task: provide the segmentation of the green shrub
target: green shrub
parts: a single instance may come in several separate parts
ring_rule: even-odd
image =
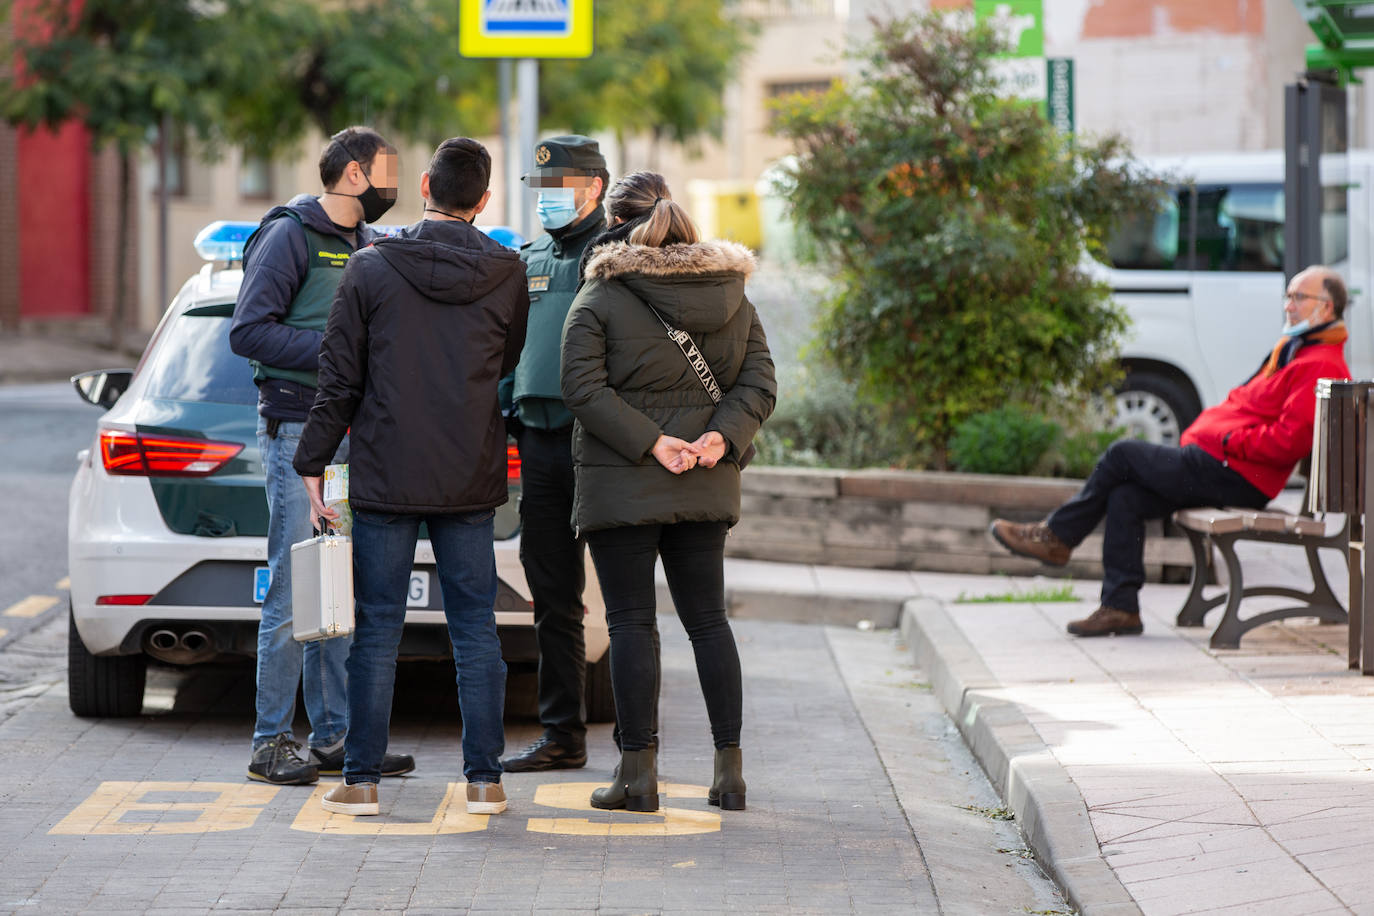
[[[1043,458],[1061,435],[1060,425],[1040,415],[1012,405],[976,414],[961,422],[956,428],[949,444],[949,457],[956,470],[978,473],[1025,475],[1037,468]]]
[[[1058,455],[1054,465],[1054,476],[1073,478],[1085,478],[1090,475],[1098,459],[1112,443],[1124,435],[1124,430],[1117,428],[1102,430],[1084,430],[1065,433],[1057,448]]]
[[[774,130],[794,143],[797,155],[785,168],[791,217],[814,242],[814,256],[835,281],[819,327],[821,352],[858,385],[858,392],[901,430],[915,462],[945,468],[953,430],[973,415],[1016,399],[1041,404],[1103,390],[1116,370],[1116,344],[1127,320],[1112,300],[1110,287],[1086,267],[1088,254],[1101,254],[1109,231],[1122,215],[1150,207],[1160,185],[1140,170],[1121,137],[1062,136],[1034,106],[1001,96],[994,61],[1006,48],[992,25],[938,12],[876,22],[870,37],[850,49],[855,68],[826,94],[786,98],[778,104]]]
[[[895,466],[912,451],[901,440],[899,429],[882,421],[874,408],[859,398],[854,384],[845,380],[833,368],[808,366],[779,367],[779,393],[777,406],[756,440],[758,464],[781,466],[851,468]]]

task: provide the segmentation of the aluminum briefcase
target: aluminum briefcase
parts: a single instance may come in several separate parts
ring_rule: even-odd
[[[353,572],[351,537],[326,534],[292,545],[292,573],[293,632],[295,640],[303,642],[350,635],[354,628]]]

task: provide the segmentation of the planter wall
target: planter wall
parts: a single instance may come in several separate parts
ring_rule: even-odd
[[[1082,578],[1101,578],[1101,534],[1096,532],[1078,548],[1071,563],[1061,570],[1007,554],[986,533],[992,518],[1036,521],[1076,493],[1082,481],[1059,479],[934,472],[801,470],[753,466],[743,474],[743,518],[727,539],[728,556],[787,562],[984,574],[991,573],[1064,575]],[[1164,537],[1162,525],[1155,521],[1147,533],[1145,556],[1148,580],[1185,581],[1192,564],[1186,537]]]

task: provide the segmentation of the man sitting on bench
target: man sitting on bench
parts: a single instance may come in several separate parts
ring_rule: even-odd
[[[1146,519],[1165,518],[1181,508],[1233,506],[1260,509],[1282,490],[1296,463],[1311,451],[1317,379],[1350,377],[1342,350],[1348,335],[1342,319],[1348,296],[1342,278],[1328,267],[1313,266],[1293,277],[1283,305],[1287,323],[1280,340],[1249,381],[1231,391],[1223,403],[1203,411],[1181,436],[1181,448],[1127,439],[1116,442],[1105,451],[1081,491],[1041,523],[1024,524],[998,519],[991,524],[990,534],[1010,552],[1062,567],[1073,551],[1106,518],[1102,558],[1104,573],[1100,607],[1086,618],[1068,623],[1068,633],[1077,636],[1134,635],[1142,633],[1137,594],[1144,581],[1144,524]]]

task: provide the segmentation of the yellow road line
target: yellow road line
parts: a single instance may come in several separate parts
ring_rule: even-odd
[[[64,577],[56,583],[54,587],[59,590],[70,590],[70,577]]]
[[[3,612],[3,616],[34,618],[58,603],[58,599],[52,596],[38,595],[31,595],[12,605]]]

